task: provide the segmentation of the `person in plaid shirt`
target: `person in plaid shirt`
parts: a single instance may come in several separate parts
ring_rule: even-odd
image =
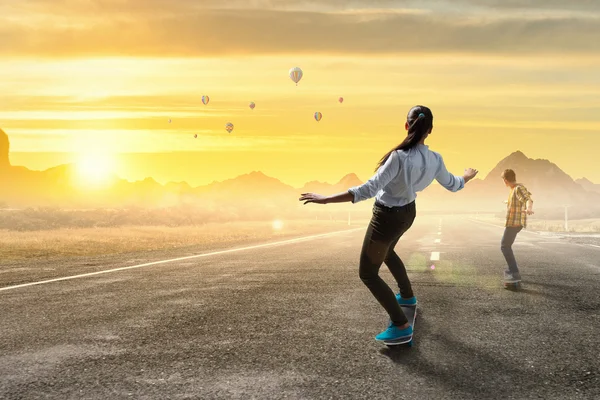
[[[516,173],[511,169],[506,169],[501,175],[506,186],[511,188],[507,203],[507,213],[504,233],[501,242],[501,250],[506,260],[508,267],[504,274],[504,279],[509,282],[520,281],[521,277],[514,254],[512,250],[512,246],[518,233],[524,228],[526,228],[527,219],[527,215],[531,215],[534,213],[532,209],[533,204],[532,195],[523,184],[516,182]]]

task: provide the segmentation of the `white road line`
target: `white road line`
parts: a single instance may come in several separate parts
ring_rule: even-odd
[[[341,233],[352,232],[358,230],[364,230],[364,227],[351,229],[304,237],[264,244],[231,249],[196,255],[158,261],[141,264],[132,266],[117,268],[70,276],[34,282],[5,287],[0,288],[0,291],[4,291],[31,286],[86,277],[108,273],[122,271],[178,261],[216,255],[236,252],[240,251],[260,248],[282,244],[286,244],[298,242],[305,240],[309,240],[321,237],[335,235]]]
[[[592,245],[589,245],[577,243],[572,243],[568,242],[564,244],[568,244],[581,247],[585,248],[589,248],[588,249],[590,248],[588,247]]]
[[[441,239],[435,239],[435,243],[441,243]]]
[[[441,232],[436,233],[439,235],[440,235],[443,233]]]
[[[578,246],[587,248],[592,247],[596,248],[600,248],[600,246],[589,244],[570,243],[567,244],[571,244],[576,245]]]
[[[437,261],[441,258],[438,257],[440,257],[440,253],[438,252],[433,252],[432,251],[430,260],[433,261]]]

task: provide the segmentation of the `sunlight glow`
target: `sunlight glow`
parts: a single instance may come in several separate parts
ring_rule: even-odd
[[[107,184],[114,170],[115,164],[113,157],[109,154],[104,153],[84,153],[79,158],[76,164],[79,183],[86,186],[94,186]]]
[[[277,220],[273,221],[273,229],[277,230],[281,230],[283,227],[283,222],[280,220]]]

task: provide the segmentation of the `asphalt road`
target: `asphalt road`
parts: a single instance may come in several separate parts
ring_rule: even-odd
[[[387,326],[387,315],[358,278],[358,259],[366,226],[343,233],[144,266],[139,264],[183,256],[172,253],[144,257],[97,260],[87,264],[6,267],[0,277],[0,399],[545,399],[600,399],[600,250],[599,243],[583,243],[522,231],[514,247],[523,278],[523,289],[518,293],[502,288],[503,257],[498,247],[503,228],[447,215],[443,217],[417,217],[416,223],[395,248],[407,265],[419,303],[414,346],[390,349],[373,338]],[[41,280],[127,267],[139,267],[31,285]],[[383,265],[381,275],[391,284],[392,277]],[[34,273],[43,269],[52,271],[52,277]]]

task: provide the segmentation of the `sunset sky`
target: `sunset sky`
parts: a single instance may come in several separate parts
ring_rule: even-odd
[[[11,137],[11,163],[41,170],[91,154],[114,161],[110,165],[120,177],[132,180],[151,176],[160,182],[185,180],[196,186],[258,170],[296,187],[313,180],[336,182],[350,171],[367,180],[381,156],[403,139],[406,114],[413,104],[429,105],[434,115],[434,132],[426,144],[443,155],[449,170],[460,175],[467,166],[480,169],[482,179],[502,158],[519,149],[531,158],[549,159],[574,178],[586,177],[600,184],[600,3],[596,1],[519,0],[355,1],[327,0],[304,1],[218,0],[23,0],[0,2],[0,127]],[[288,70],[298,65],[305,73],[297,87],[288,76]],[[236,126],[230,135],[224,128],[228,121]],[[313,119],[315,110],[323,113],[320,123]],[[202,94],[211,97],[208,106],[201,103]],[[253,111],[247,106],[252,100],[257,104]]]

